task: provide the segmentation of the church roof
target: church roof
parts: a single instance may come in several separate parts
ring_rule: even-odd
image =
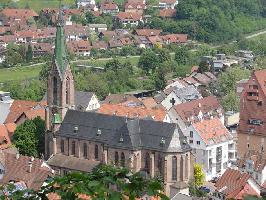
[[[58,66],[61,73],[64,72],[65,69],[67,65],[67,55],[65,38],[64,27],[63,15],[61,10],[60,9],[59,17],[57,25],[56,34],[55,44],[54,57],[55,61]]]
[[[185,137],[176,124],[157,122],[151,120],[137,119],[128,119],[125,117],[106,115],[98,113],[77,111],[69,109],[60,128],[56,135],[66,137],[86,140],[98,142],[106,144],[110,147],[135,150],[140,149],[146,149],[167,152],[185,152],[190,151],[190,147],[186,142]],[[74,131],[74,129],[78,129],[78,131]]]

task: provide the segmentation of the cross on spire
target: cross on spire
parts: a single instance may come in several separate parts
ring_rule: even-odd
[[[172,105],[173,106],[174,106],[176,101],[175,100],[173,97],[170,101],[170,102]]]

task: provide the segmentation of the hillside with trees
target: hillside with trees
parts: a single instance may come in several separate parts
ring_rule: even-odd
[[[215,43],[232,40],[233,39],[238,39],[241,35],[255,31],[266,27],[266,2],[263,0],[247,0],[243,1],[235,0],[223,0],[219,1],[211,0],[180,0],[178,5],[176,7],[176,18],[167,20],[158,18],[153,18],[150,25],[153,28],[160,28],[167,32],[173,32],[171,33],[179,32],[188,33],[194,39],[201,41]]]

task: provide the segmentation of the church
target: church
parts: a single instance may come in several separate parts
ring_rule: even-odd
[[[165,193],[171,197],[179,192],[188,193],[188,183],[193,177],[193,173],[194,157],[191,152],[191,147],[187,144],[186,139],[179,127],[175,124],[159,122],[148,119],[141,119],[137,118],[131,119],[114,115],[106,115],[94,112],[90,112],[82,111],[75,106],[75,90],[73,77],[69,63],[67,59],[67,52],[65,38],[63,17],[61,12],[58,19],[54,53],[52,63],[52,67],[48,74],[47,89],[46,129],[45,142],[45,156],[49,165],[53,168],[58,175],[63,175],[71,171],[89,172],[95,167],[100,164],[108,164],[120,167],[126,167],[135,172],[141,171],[145,175],[149,177],[161,176],[164,182]]]

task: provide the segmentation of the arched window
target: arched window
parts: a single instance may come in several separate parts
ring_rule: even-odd
[[[177,180],[177,158],[178,157],[174,156],[172,158],[172,180]]]
[[[115,152],[115,165],[118,166],[119,162],[119,156],[118,152]]]
[[[83,157],[86,158],[88,157],[87,147],[87,143],[84,143],[83,146]]]
[[[66,104],[69,104],[70,100],[70,81],[69,77],[67,77],[66,82]]]
[[[158,158],[158,168],[160,175],[163,175],[163,159],[161,155],[159,153]]]
[[[125,156],[123,152],[121,154],[121,166],[124,167],[125,167]]]
[[[184,179],[184,160],[183,156],[181,156],[180,161],[180,180],[183,181]]]
[[[149,175],[150,171],[150,157],[149,153],[146,153],[145,158],[145,170]]]
[[[72,141],[72,155],[75,155],[75,148],[76,144],[75,146],[75,141]]]
[[[53,104],[56,105],[59,103],[57,101],[58,97],[58,93],[57,95],[58,91],[57,93],[58,89],[58,86],[57,79],[55,76],[53,79]]]
[[[95,149],[94,156],[95,154],[95,159],[98,159],[99,158],[98,145],[95,145]]]
[[[61,153],[64,153],[64,140],[61,140]]]

